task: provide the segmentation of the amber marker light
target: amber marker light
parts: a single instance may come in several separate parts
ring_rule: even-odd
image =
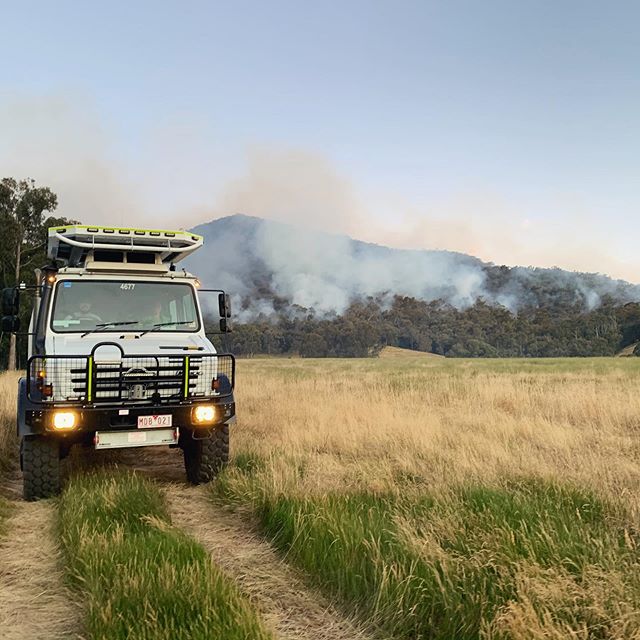
[[[54,283],[56,280],[56,276],[52,275],[50,275],[47,277],[47,281],[50,283]]]
[[[216,413],[216,408],[212,405],[205,404],[194,407],[192,414],[193,422],[196,424],[209,424],[215,421]]]
[[[64,430],[73,429],[76,425],[76,415],[74,412],[66,411],[58,411],[53,414],[53,427],[58,430]]]

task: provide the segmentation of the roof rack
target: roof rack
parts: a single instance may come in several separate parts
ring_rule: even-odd
[[[163,265],[168,268],[169,264],[177,262],[201,247],[203,243],[202,236],[184,231],[74,225],[60,227],[51,227],[48,232],[48,255],[51,259],[58,260],[69,266],[81,266],[88,262],[98,261],[98,257],[101,253],[110,262],[139,262],[136,260],[128,260],[126,256],[130,254],[144,254],[158,266]],[[108,256],[112,257],[119,253],[119,259],[111,261]]]

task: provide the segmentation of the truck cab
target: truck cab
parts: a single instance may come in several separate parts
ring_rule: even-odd
[[[236,363],[232,355],[217,353],[205,332],[202,301],[209,316],[216,312],[220,332],[228,331],[229,297],[222,291],[207,290],[205,298],[197,278],[175,264],[203,246],[203,238],[189,232],[71,225],[49,229],[48,254],[53,263],[40,271],[29,330],[29,355],[26,375],[19,381],[17,428],[20,443],[25,499],[37,499],[56,494],[60,488],[60,461],[74,445],[104,449],[128,447],[167,446],[183,449],[187,479],[195,484],[210,481],[229,458],[229,427],[235,419],[234,383]],[[19,290],[3,292],[3,312],[18,310]],[[11,313],[2,324],[11,325]]]

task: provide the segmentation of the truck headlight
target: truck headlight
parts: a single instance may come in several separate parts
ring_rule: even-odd
[[[216,415],[216,408],[212,405],[205,404],[194,407],[192,414],[193,422],[197,424],[209,424],[215,421]]]
[[[73,429],[76,425],[76,415],[74,412],[66,411],[56,411],[53,415],[53,424],[54,428],[60,430]]]

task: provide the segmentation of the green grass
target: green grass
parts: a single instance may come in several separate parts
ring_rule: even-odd
[[[227,640],[264,639],[270,638],[250,606],[230,583],[212,564],[205,549],[183,533],[171,527],[164,499],[158,488],[148,481],[133,474],[101,472],[72,480],[60,499],[59,527],[62,544],[66,554],[68,571],[73,586],[82,593],[86,608],[86,626],[89,636],[94,639],[167,640],[223,638]]]
[[[638,533],[625,527],[625,514],[618,506],[605,503],[590,492],[536,479],[516,479],[501,486],[467,485],[454,488],[447,495],[433,495],[426,491],[396,494],[348,493],[309,497],[274,495],[246,483],[251,467],[245,469],[226,472],[214,492],[230,501],[250,501],[265,533],[288,560],[306,572],[312,580],[366,620],[373,620],[396,639],[453,639],[546,637],[516,633],[511,626],[513,609],[530,608],[536,625],[551,627],[560,635],[547,637],[629,638],[640,635],[640,586]],[[625,626],[621,634],[618,622],[622,616]]]

